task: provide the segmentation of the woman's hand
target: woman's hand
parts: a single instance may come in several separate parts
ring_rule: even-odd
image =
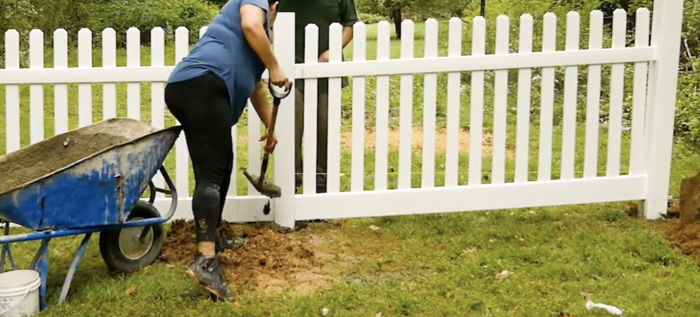
[[[274,150],[276,146],[277,142],[277,140],[274,134],[273,134],[270,140],[266,143],[264,148],[267,153],[272,153]],[[261,142],[267,140],[267,133],[261,137],[259,141]]]

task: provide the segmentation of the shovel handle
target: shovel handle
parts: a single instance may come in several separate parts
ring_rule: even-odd
[[[274,133],[278,111],[281,100],[285,98],[290,94],[293,85],[290,81],[288,88],[284,92],[280,92],[276,90],[273,86],[269,80],[268,82],[268,87],[270,92],[273,97],[273,109],[271,121],[269,127],[267,127],[267,132],[266,147],[270,146],[272,141],[272,137]],[[266,150],[266,155],[270,154]]]
[[[288,87],[285,87],[285,89],[283,92],[279,92],[279,91],[275,89],[271,82],[271,81],[268,80],[268,88],[272,96],[274,97],[275,101],[278,101],[285,98],[290,94],[293,83],[291,82],[288,83]]]

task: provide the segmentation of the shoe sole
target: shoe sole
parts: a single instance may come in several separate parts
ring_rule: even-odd
[[[195,275],[191,270],[185,270],[185,273],[193,279],[201,286],[219,299],[226,301],[230,301],[231,299],[225,297],[220,294],[219,293],[219,292],[214,289],[209,288],[209,287],[199,281]]]

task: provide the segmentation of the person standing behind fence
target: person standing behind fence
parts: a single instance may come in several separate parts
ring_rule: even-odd
[[[353,0],[286,0],[281,2],[278,8],[279,12],[290,12],[295,13],[295,63],[304,63],[305,57],[305,29],[308,24],[318,25],[319,33],[318,43],[319,53],[318,63],[328,62],[329,56],[329,26],[333,23],[339,23],[343,26],[342,39],[343,48],[353,39],[353,25],[359,21]],[[327,168],[328,102],[328,78],[318,78],[317,113],[317,165],[316,170],[317,178],[316,193],[325,193],[327,188],[326,176]],[[296,80],[295,117],[295,161],[296,183],[297,188],[301,186],[303,177],[302,148],[302,143],[304,124],[304,80]],[[342,77],[342,88],[346,87],[348,83],[347,77]]]
[[[261,77],[265,68],[269,69],[271,83],[291,90],[291,85],[271,51],[269,26],[274,22],[277,0],[230,0],[222,8],[190,54],[177,64],[169,78],[165,90],[165,101],[168,108],[183,128],[194,172],[195,184],[192,201],[192,209],[195,221],[195,232],[198,249],[194,261],[184,270],[209,291],[221,299],[232,299],[224,277],[221,273],[216,256],[219,251],[232,244],[221,235],[222,213],[232,173],[233,159],[233,143],[231,129],[236,124],[250,99],[262,122],[269,127],[271,117]],[[272,140],[271,146],[265,149],[271,152],[276,141]]]

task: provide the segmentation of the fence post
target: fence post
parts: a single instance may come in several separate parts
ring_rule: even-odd
[[[294,129],[294,112],[295,89],[292,90],[288,97],[282,100],[279,110],[275,131],[278,142],[275,150],[274,161],[274,183],[282,189],[282,197],[273,200],[274,222],[281,226],[291,228],[295,228],[295,200]],[[274,32],[273,45],[274,53],[280,66],[290,81],[294,82],[295,74],[295,18],[294,13],[278,13],[274,26]]]
[[[647,186],[643,210],[646,219],[658,219],[661,215],[666,213],[669,187],[673,139],[673,134],[679,59],[681,30],[683,14],[683,0],[654,1],[651,46],[656,47],[657,51],[657,60],[650,63],[649,72],[649,81],[645,130],[645,144],[647,159]]]

